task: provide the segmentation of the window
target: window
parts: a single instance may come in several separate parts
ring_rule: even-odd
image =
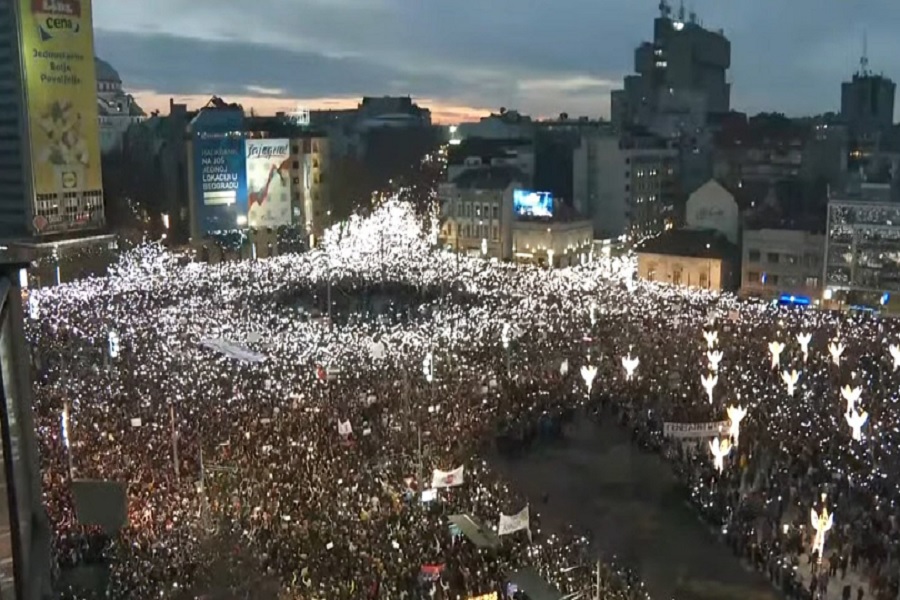
[[[702,288],[707,288],[709,287],[707,277],[707,273],[703,272],[702,271],[699,275],[699,286]]]
[[[750,262],[756,263],[760,262],[761,257],[760,255],[760,251],[758,250],[751,250],[749,251],[748,260]]]
[[[750,283],[756,283],[760,281],[760,273],[755,271],[749,271],[747,274],[747,282]]]
[[[805,282],[805,286],[808,288],[817,288],[819,284],[819,280],[818,277],[806,277]]]
[[[774,264],[780,263],[779,262],[779,254],[770,252],[771,253],[767,253],[767,262]]]
[[[807,254],[805,257],[806,266],[810,267],[814,267],[818,265],[818,257],[813,254]]]
[[[673,268],[672,277],[672,283],[676,285],[680,285],[682,280],[682,267],[678,266]]]
[[[783,257],[783,262],[786,264],[791,265],[795,265],[799,262],[796,255],[788,254],[784,254]]]
[[[493,226],[492,231],[492,236],[495,241],[500,239],[499,232],[499,227],[497,226]]]
[[[492,218],[495,219],[499,219],[499,205],[495,204],[494,204],[492,208]]]
[[[777,286],[779,283],[779,276],[777,275],[770,275],[769,278],[768,278],[771,284]]]
[[[301,166],[300,165],[299,161],[296,161],[296,160],[292,162],[292,167],[293,169],[297,169]]]

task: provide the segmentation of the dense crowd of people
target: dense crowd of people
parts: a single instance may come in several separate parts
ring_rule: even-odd
[[[557,439],[578,410],[600,406],[615,413],[641,443],[658,449],[673,463],[690,498],[731,547],[799,598],[798,581],[812,581],[817,593],[849,569],[863,578],[872,597],[896,598],[899,536],[895,514],[898,434],[897,379],[888,348],[899,340],[894,321],[737,301],[734,297],[634,281],[630,260],[597,257],[587,266],[556,270],[498,264],[433,249],[433,231],[401,203],[389,202],[366,218],[355,218],[328,233],[321,248],[303,254],[209,266],[151,245],[126,255],[109,276],[36,291],[29,296],[27,332],[34,348],[35,402],[46,503],[53,526],[58,589],[66,589],[75,566],[96,565],[107,573],[104,598],[187,598],[224,593],[303,599],[464,598],[514,591],[513,572],[530,566],[562,592],[592,594],[599,578],[603,598],[646,598],[642,584],[625,567],[604,565],[597,579],[591,542],[578,531],[543,531],[533,506],[527,528],[496,538],[499,515],[516,515],[528,502],[486,462],[494,450],[519,454],[537,439]],[[103,531],[76,518],[71,480],[119,481],[127,485],[128,523],[118,532]],[[706,439],[663,437],[664,423],[724,422],[728,405],[747,408],[737,446],[715,470]],[[812,555],[811,509],[835,513],[821,562]],[[862,389],[854,410],[869,414],[860,440],[853,439],[845,414],[844,386]],[[700,378],[711,374],[709,352],[722,351],[711,402]],[[451,526],[452,515],[469,515],[478,536]],[[797,391],[789,397],[781,372],[797,369]],[[640,362],[629,379],[621,359],[629,354]],[[774,369],[769,341],[786,345]],[[846,347],[838,361],[826,349],[831,341]],[[797,335],[812,334],[805,360]],[[598,368],[590,387],[585,373]]]

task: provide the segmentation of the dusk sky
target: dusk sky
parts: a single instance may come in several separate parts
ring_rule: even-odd
[[[93,0],[96,53],[119,70],[125,86],[147,110],[167,112],[169,96],[196,107],[215,94],[266,114],[303,105],[311,108],[355,106],[362,95],[410,95],[433,111],[435,119],[446,123],[475,118],[503,106],[537,116],[569,115],[609,116],[609,94],[632,69],[634,46],[652,37],[652,20],[658,13],[658,0],[536,0],[529,2],[466,0],[229,0]],[[867,34],[871,69],[900,80],[900,38],[896,34],[900,5],[896,0],[758,0],[748,1],[694,0],[691,4],[706,27],[724,29],[732,44],[732,107],[752,113],[773,110],[799,115],[839,109],[840,83],[858,68],[864,30]]]

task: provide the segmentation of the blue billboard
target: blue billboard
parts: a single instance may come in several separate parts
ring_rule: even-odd
[[[243,111],[235,109],[216,109],[203,109],[191,124],[193,140],[193,163],[195,176],[193,206],[196,216],[196,225],[201,235],[213,232],[239,229],[247,226],[248,200],[243,130]]]
[[[549,192],[545,192],[526,190],[513,190],[513,209],[516,216],[549,218],[553,216],[553,195]]]

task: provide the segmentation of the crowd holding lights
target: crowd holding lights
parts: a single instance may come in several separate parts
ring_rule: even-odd
[[[491,263],[434,250],[435,221],[426,224],[402,203],[389,201],[367,218],[356,217],[328,231],[319,250],[263,260],[206,265],[152,246],[127,254],[109,276],[31,292],[27,330],[36,352],[35,406],[47,504],[56,534],[55,557],[61,570],[95,552],[113,565],[110,598],[193,597],[191,590],[223,575],[214,566],[248,558],[249,572],[236,571],[234,585],[264,585],[247,572],[265,575],[289,599],[414,598],[424,586],[434,598],[463,598],[504,591],[509,572],[530,564],[564,593],[595,593],[593,571],[572,566],[594,563],[590,542],[576,532],[542,532],[539,514],[488,466],[485,439],[525,451],[579,409],[615,417],[669,460],[705,520],[720,525],[731,547],[790,591],[799,577],[821,589],[829,582],[829,569],[854,571],[874,592],[897,593],[900,526],[895,516],[900,474],[898,380],[892,361],[900,324],[875,318],[785,308],[635,280],[629,259],[606,258],[581,267],[549,270]],[[113,541],[77,524],[69,494],[69,477],[129,482],[129,524]],[[448,528],[447,515],[469,514],[505,534],[499,550],[481,550]],[[603,598],[641,598],[644,590],[631,574],[603,567]],[[717,423],[725,415],[730,425],[714,439],[665,438],[663,423]],[[326,286],[337,287],[335,320],[322,319],[308,307],[324,299]],[[847,384],[866,391],[845,410],[841,389]],[[786,393],[779,367],[801,374]]]

